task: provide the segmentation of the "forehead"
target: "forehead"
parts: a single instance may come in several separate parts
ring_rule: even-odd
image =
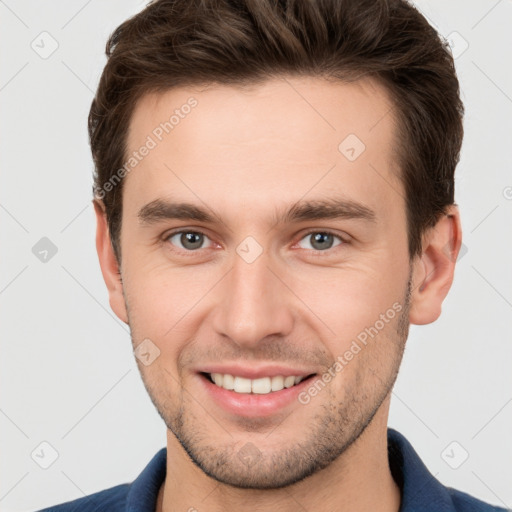
[[[391,101],[385,89],[375,81],[367,79],[351,83],[332,82],[317,78],[280,77],[246,88],[214,84],[202,87],[184,87],[142,97],[137,104],[131,118],[127,143],[127,158],[145,146],[150,148],[126,176],[125,190],[126,204],[140,205],[167,195],[178,196],[197,203],[201,197],[211,202],[213,207],[257,210],[265,205],[294,202],[305,196],[316,198],[337,192],[344,196],[364,199],[378,210],[380,203],[404,201],[393,147],[396,130]]]

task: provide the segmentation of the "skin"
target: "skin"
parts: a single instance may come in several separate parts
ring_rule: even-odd
[[[148,367],[137,361],[148,393],[167,426],[167,476],[158,496],[157,511],[292,510],[399,511],[401,493],[388,468],[387,425],[391,392],[400,365],[410,323],[427,324],[436,321],[453,279],[455,263],[462,239],[459,212],[454,205],[424,237],[422,254],[409,261],[404,193],[392,148],[396,130],[386,89],[368,79],[351,84],[327,82],[317,78],[283,77],[246,89],[215,85],[202,88],[184,88],[144,96],[137,104],[129,125],[128,152],[138,149],[157,126],[192,96],[199,104],[124,178],[120,267],[113,253],[102,203],[96,200],[98,256],[114,313],[130,326],[134,348],[147,337],[160,349],[160,356]],[[269,416],[249,418],[227,412],[206,395],[195,370],[199,365],[222,362],[256,365],[275,362],[323,375],[366,327],[371,326],[397,302],[401,311],[306,405],[296,401]],[[359,219],[328,219],[276,224],[274,215],[302,199],[320,199],[339,196],[361,203],[375,212],[375,222]],[[188,201],[217,214],[215,223],[165,219],[144,226],[137,214],[143,206],[158,198]],[[351,163],[337,148],[346,135],[355,133],[367,149]],[[263,247],[263,254],[249,264],[235,250],[250,235]],[[205,233],[202,247],[188,250],[180,236],[166,238],[174,228]],[[309,230],[329,230],[346,241],[334,237],[330,249],[316,249]],[[250,468],[237,453],[250,442],[260,456]]]

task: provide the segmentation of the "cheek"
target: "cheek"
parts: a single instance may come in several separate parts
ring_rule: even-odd
[[[287,280],[293,284],[294,291],[307,307],[306,318],[317,316],[316,325],[319,318],[328,329],[325,334],[336,339],[338,344],[346,344],[366,328],[372,325],[397,302],[402,302],[407,278],[407,265],[403,263],[398,265],[382,251],[365,258],[360,258],[337,268],[315,269],[295,275],[289,275]],[[391,311],[393,317],[395,312]]]
[[[132,334],[136,333],[138,337],[147,337],[161,344],[165,344],[166,351],[169,345],[175,346],[180,339],[185,339],[190,335],[189,326],[199,321],[198,317],[202,309],[201,304],[209,289],[213,287],[217,280],[211,268],[197,266],[185,268],[171,268],[168,262],[153,264],[139,260],[138,265],[131,265],[124,269],[124,285]]]

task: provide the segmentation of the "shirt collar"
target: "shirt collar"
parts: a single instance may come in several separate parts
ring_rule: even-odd
[[[446,487],[441,484],[429,471],[407,439],[396,430],[388,427],[388,458],[391,472],[394,479],[401,490],[401,506],[398,512],[430,512],[434,510],[438,512],[455,512],[453,503]]]
[[[165,479],[166,473],[166,463],[167,449],[164,447],[156,453],[149,463],[142,472],[130,485],[126,501],[126,512],[155,512],[157,499],[159,490]]]

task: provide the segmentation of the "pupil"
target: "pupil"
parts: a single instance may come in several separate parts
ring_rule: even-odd
[[[313,247],[320,249],[330,248],[332,244],[332,236],[327,233],[315,233],[313,236]],[[184,246],[187,246],[187,244],[191,244],[193,246],[188,248],[197,248],[201,246],[201,235],[198,233],[189,232],[182,235],[182,240],[181,241]]]
[[[184,233],[181,238],[181,242],[183,245],[185,247],[193,249],[200,247],[202,241],[200,237],[202,236],[198,233],[188,232],[190,233]]]
[[[321,249],[330,248],[331,243],[327,243],[327,248],[324,244],[322,247],[322,242],[328,241],[332,242],[332,238],[330,234],[326,233],[315,233],[313,237],[314,242],[312,244],[314,248]],[[320,243],[318,247],[314,247],[316,243]]]

